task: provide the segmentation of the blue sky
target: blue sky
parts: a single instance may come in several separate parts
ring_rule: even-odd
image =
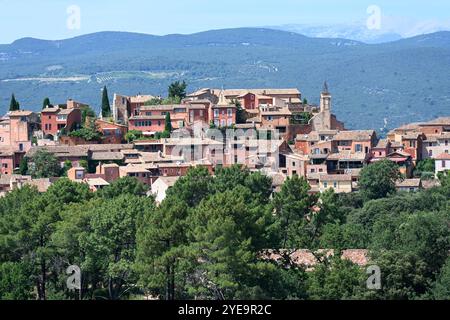
[[[400,29],[404,30],[418,28],[419,33],[425,23],[430,28],[450,24],[450,1],[446,0],[321,0],[169,0],[158,1],[148,0],[0,0],[0,43],[9,43],[21,37],[34,37],[46,39],[61,39],[88,33],[108,30],[138,32],[160,35],[174,33],[190,33],[213,29],[252,26],[265,26],[289,24],[334,24],[354,22],[364,22],[368,15],[366,11],[369,5],[378,5],[382,11],[383,16],[390,17],[389,25],[393,30]],[[80,7],[80,29],[68,29],[67,24],[67,9],[71,4]]]

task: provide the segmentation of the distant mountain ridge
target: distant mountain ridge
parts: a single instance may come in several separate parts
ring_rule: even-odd
[[[249,88],[266,87],[298,87],[309,101],[317,102],[323,81],[328,80],[333,97],[333,108],[338,117],[346,122],[347,126],[355,128],[390,128],[411,121],[424,121],[437,116],[450,114],[450,80],[447,73],[450,68],[450,32],[441,32],[380,44],[367,44],[359,41],[335,38],[312,38],[292,32],[260,28],[240,28],[208,31],[189,35],[174,35],[160,36],[121,32],[101,32],[58,41],[29,38],[20,39],[8,45],[0,45],[0,110],[3,114],[8,109],[10,94],[14,92],[22,107],[38,110],[47,95],[53,103],[61,103],[69,97],[89,103],[98,109],[100,102],[100,89],[107,84],[110,93],[117,92],[130,95],[140,93],[165,94],[168,84],[174,80],[185,79],[192,91],[201,87]]]

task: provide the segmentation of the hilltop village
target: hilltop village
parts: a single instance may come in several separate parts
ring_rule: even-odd
[[[148,95],[129,96],[114,94],[111,105],[106,92],[106,106],[99,116],[87,105],[70,99],[64,104],[53,105],[44,103],[41,113],[14,108],[0,119],[0,194],[25,185],[35,185],[42,193],[61,176],[67,176],[70,180],[88,184],[92,191],[96,191],[125,176],[134,177],[147,185],[159,203],[164,199],[166,191],[192,167],[204,166],[212,175],[218,166],[225,167],[239,164],[253,171],[260,171],[271,177],[275,193],[287,178],[296,175],[303,177],[309,182],[311,193],[320,193],[331,188],[337,193],[349,193],[358,191],[359,174],[364,167],[385,158],[396,163],[403,177],[397,183],[397,189],[409,192],[431,187],[439,183],[436,177],[450,168],[450,117],[439,118],[428,122],[408,124],[389,132],[386,138],[380,139],[374,130],[347,130],[332,112],[332,96],[325,82],[318,105],[310,105],[298,89],[203,89],[171,99]],[[47,157],[57,160],[58,168],[50,172],[42,172],[38,163]],[[423,171],[424,163],[433,169]]]

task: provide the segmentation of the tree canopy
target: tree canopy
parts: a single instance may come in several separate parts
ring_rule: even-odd
[[[183,80],[182,82],[178,81],[176,81],[170,84],[168,88],[168,97],[171,98],[176,98],[183,99],[186,97],[186,93],[187,83]]]
[[[0,199],[0,299],[80,299],[122,299],[142,299],[146,297],[168,299],[449,299],[449,255],[450,244],[449,185],[445,176],[441,187],[409,194],[387,192],[385,197],[371,199],[360,194],[342,195],[329,191],[316,195],[312,193],[306,180],[295,175],[283,184],[280,192],[273,194],[271,178],[238,166],[217,168],[213,176],[204,166],[191,169],[168,190],[162,203],[156,204],[144,184],[132,177],[121,178],[94,194],[87,185],[61,178],[42,194],[34,187],[24,186],[13,190]],[[368,265],[380,266],[382,286],[381,290],[368,290],[366,267],[341,257],[345,249],[367,250]],[[78,265],[82,272],[81,294],[67,290],[65,269],[70,265]],[[42,163],[57,165],[45,152],[37,155],[37,168],[30,163],[30,170],[43,173]],[[309,266],[298,263],[301,252],[309,252],[316,262]]]
[[[398,166],[390,160],[384,159],[368,166],[362,169],[360,176],[359,185],[362,194],[367,200],[383,198],[396,192],[395,184],[401,177]]]

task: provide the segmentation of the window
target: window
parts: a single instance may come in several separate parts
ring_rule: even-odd
[[[151,116],[152,114],[152,112],[146,112],[146,116]]]
[[[334,185],[335,190],[336,189],[338,185],[337,186],[337,182],[334,182],[333,187]]]
[[[292,162],[292,166],[296,167],[294,166],[296,166],[296,162]]]
[[[83,172],[84,173],[82,170],[77,170],[75,174],[75,178],[78,180],[80,180],[84,178]]]
[[[449,142],[448,140],[445,140],[445,146],[448,146]]]
[[[312,173],[315,173],[316,170],[313,168],[309,171]]]
[[[446,168],[446,161],[444,160],[442,160],[442,168]]]
[[[8,168],[8,164],[7,163],[3,163],[2,166],[3,168],[7,169]]]
[[[227,108],[228,117],[232,117],[233,111],[230,107],[228,110]]]
[[[204,116],[204,112],[205,111],[201,110],[200,109],[199,114],[202,118]]]
[[[429,150],[429,153],[428,153],[431,158],[433,155],[433,151],[431,150]]]
[[[360,144],[356,144],[355,147],[355,151],[358,152],[362,152],[362,145]]]
[[[214,116],[215,118],[219,117],[219,110],[218,109],[214,109]]]
[[[416,146],[416,142],[417,141],[413,140],[411,141],[410,142],[410,147],[415,148]]]
[[[326,182],[324,182],[324,188],[328,188],[328,183]]]

